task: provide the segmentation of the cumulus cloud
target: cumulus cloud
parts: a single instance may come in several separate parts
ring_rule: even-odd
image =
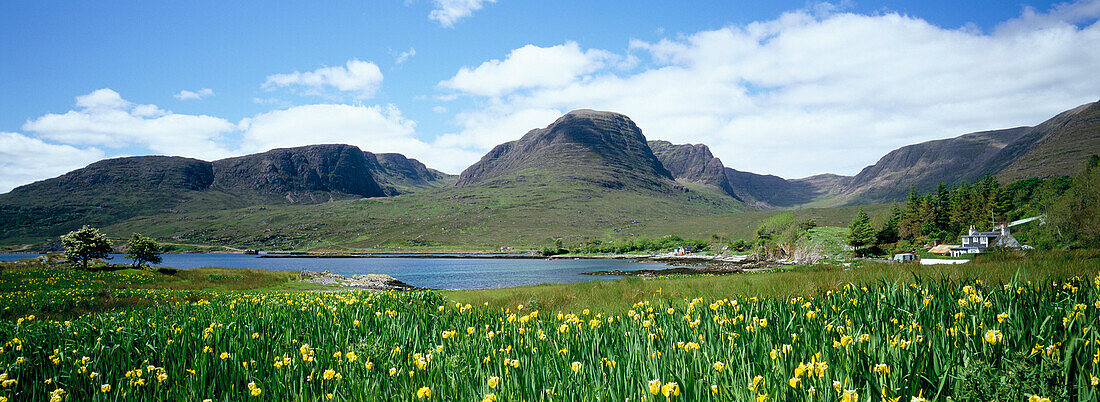
[[[597,49],[584,50],[572,42],[548,48],[527,46],[512,51],[503,61],[491,60],[474,69],[464,68],[439,86],[470,95],[484,97],[487,101],[477,109],[462,112],[455,118],[461,130],[440,140],[481,150],[494,140],[516,139],[526,131],[517,127],[493,128],[494,122],[517,122],[539,128],[552,121],[549,111],[588,108],[616,111],[632,117],[650,139],[709,144],[728,167],[795,178],[826,171],[851,175],[898,146],[981,130],[1036,124],[1057,113],[1098,98],[1100,53],[1081,50],[1100,48],[1100,28],[1092,8],[1097,2],[1062,4],[1041,15],[1027,9],[1019,19],[1032,22],[987,34],[974,29],[944,28],[915,17],[886,12],[869,16],[818,7],[785,13],[778,18],[654,41],[631,40],[629,54],[643,58],[643,69],[624,72],[615,68],[616,55]],[[546,118],[538,125],[519,116]]]
[[[284,74],[276,74],[268,76],[262,87],[266,89],[285,88],[292,88],[308,95],[321,95],[326,88],[330,87],[342,92],[352,93],[356,98],[364,99],[372,97],[380,87],[383,80],[383,76],[378,66],[374,63],[355,59],[347,62],[345,66],[324,67],[308,72],[295,72]]]
[[[495,2],[497,0],[433,0],[434,8],[429,14],[429,18],[435,21],[444,27],[453,27],[456,22],[472,15],[474,11],[480,10],[486,4]]]
[[[416,122],[406,118],[396,106],[390,105],[367,106],[338,104],[317,104],[300,106],[263,113],[242,121],[242,153],[262,152],[274,148],[299,146],[324,143],[343,143],[355,145],[366,151],[377,152],[397,152],[420,160],[429,166],[451,172],[461,171],[470,161],[480,157],[480,153],[436,142],[430,143],[416,138]]]
[[[573,83],[580,77],[604,68],[615,56],[610,52],[594,49],[582,50],[577,42],[567,42],[560,45],[545,47],[528,45],[511,51],[504,60],[495,59],[485,62],[473,69],[464,67],[453,77],[438,84],[442,87],[481,96],[498,96],[521,89],[561,87]]]
[[[96,148],[78,148],[73,146],[53,144],[17,133],[7,132],[0,132],[0,173],[0,193],[6,193],[21,185],[57,176],[84,166],[104,157],[104,152]]]
[[[214,94],[213,90],[209,88],[204,88],[197,91],[182,90],[173,96],[180,100],[199,100],[206,97],[213,96]]]
[[[205,115],[175,114],[150,104],[134,104],[124,99],[115,91],[105,88],[75,98],[77,109],[61,114],[47,114],[24,124],[23,130],[37,134],[41,138],[67,144],[119,148],[135,145],[144,146],[155,152],[170,155],[181,155],[205,158],[219,158],[231,154],[222,144],[223,136],[236,130],[236,125],[224,119]]]
[[[266,151],[270,149],[322,143],[347,143],[372,152],[397,152],[422,160],[430,166],[455,173],[480,156],[480,152],[419,139],[416,134],[416,122],[405,117],[395,105],[316,104],[285,107],[248,117],[235,124],[223,118],[209,116],[177,114],[149,104],[136,104],[125,99],[115,91],[104,88],[76,98],[76,108],[62,114],[46,114],[23,125],[26,134],[0,132],[0,192],[32,181],[56,176],[105,157],[147,153],[187,156],[208,160]]]
[[[415,48],[410,47],[409,50],[402,52],[397,56],[395,60],[395,64],[401,64],[403,63],[416,54]]]

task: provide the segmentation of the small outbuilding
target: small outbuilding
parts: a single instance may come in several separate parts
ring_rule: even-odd
[[[893,261],[902,263],[907,262],[912,262],[917,260],[917,255],[910,253],[901,253],[893,255]]]

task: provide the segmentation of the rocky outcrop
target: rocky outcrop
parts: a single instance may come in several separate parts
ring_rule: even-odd
[[[708,146],[701,144],[673,144],[667,141],[654,140],[648,142],[650,148],[663,165],[673,176],[676,180],[706,185],[714,187],[726,194],[741,200],[732,187],[725,173],[725,167],[720,159],[714,157]]]
[[[299,281],[307,283],[315,283],[325,285],[338,286],[345,289],[350,290],[400,291],[407,290],[420,290],[425,289],[406,284],[388,275],[380,274],[360,274],[347,277],[327,271],[320,272],[302,271],[299,275]]]
[[[219,160],[213,163],[214,181],[213,186],[221,190],[232,192],[255,192],[284,195],[292,201],[310,199],[299,195],[321,193],[334,193],[367,197],[377,197],[386,195],[371,173],[365,154],[357,147],[340,144],[326,144],[291,148],[276,149],[263,153]]]
[[[419,161],[397,153],[378,153],[364,152],[372,176],[382,187],[387,196],[391,196],[409,193],[420,190],[443,187],[452,184],[456,177],[427,167]]]

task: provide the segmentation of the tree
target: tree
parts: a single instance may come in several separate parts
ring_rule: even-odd
[[[82,228],[68,233],[60,238],[62,244],[65,248],[65,255],[68,260],[74,262],[80,262],[82,269],[88,270],[88,260],[95,258],[106,258],[112,249],[111,243],[105,234],[101,233],[98,229],[85,225]]]
[[[1063,195],[1057,199],[1048,213],[1051,222],[1060,236],[1067,240],[1071,247],[1100,247],[1100,158],[1094,155],[1090,158],[1085,170],[1073,178],[1071,185]]]
[[[876,232],[871,223],[871,219],[861,207],[856,217],[849,226],[848,243],[857,249],[857,250],[873,244],[876,236]]]
[[[892,208],[890,217],[877,232],[876,237],[877,244],[884,244],[895,243],[900,240],[899,233],[899,226],[903,219],[904,214],[899,206],[896,205]]]
[[[153,239],[134,232],[127,244],[126,249],[126,257],[133,260],[135,266],[139,267],[144,263],[151,263],[155,264],[161,262],[160,251],[160,245]]]

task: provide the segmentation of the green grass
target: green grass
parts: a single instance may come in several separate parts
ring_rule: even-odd
[[[914,264],[895,264],[859,262],[849,267],[837,264],[796,266],[780,270],[717,276],[698,276],[644,280],[631,277],[614,281],[596,281],[568,284],[548,284],[498,289],[443,291],[443,295],[456,302],[500,308],[509,308],[521,304],[536,305],[546,309],[576,310],[585,306],[599,306],[606,311],[619,312],[627,310],[635,302],[656,298],[670,300],[699,297],[710,299],[736,295],[784,298],[818,296],[851,283],[877,283],[904,284],[922,280],[944,280],[959,281],[965,278],[981,278],[992,283],[1007,282],[1020,275],[1020,279],[1041,282],[1057,278],[1085,275],[1100,268],[1100,251],[1054,251],[1008,256],[986,254],[967,264],[922,266]]]
[[[1059,400],[1095,400],[1099,395],[1090,380],[1099,373],[1100,251],[993,257],[967,264],[921,271],[902,266],[868,265],[845,271],[828,267],[801,267],[769,274],[625,281],[572,285],[574,296],[555,304],[552,298],[531,298],[547,286],[497,290],[526,296],[498,304],[484,292],[350,292],[188,291],[157,289],[126,289],[128,298],[146,301],[123,311],[94,312],[63,321],[26,315],[0,321],[1,396],[11,401],[61,399],[88,401],[219,400],[450,401],[454,400],[547,401],[640,400],[672,401],[753,400],[764,395],[768,401],[841,400],[859,394],[859,400],[908,400],[917,395],[933,400],[1021,401],[1033,395]],[[25,290],[31,300],[42,302],[71,285],[46,281]],[[203,276],[216,283],[238,274],[231,271],[206,271]],[[585,299],[594,289],[612,294],[605,299]],[[138,285],[151,283],[139,278],[113,278]],[[566,295],[558,290],[541,296]]]
[[[201,268],[185,270],[166,269],[154,270],[122,269],[103,269],[84,271],[61,265],[30,263],[2,262],[0,269],[0,319],[29,314],[48,317],[67,318],[86,313],[147,306],[154,303],[186,298],[190,292],[265,291],[300,291],[326,289],[323,285],[299,282],[297,272],[220,268]],[[166,291],[149,297],[134,296],[151,290]]]

